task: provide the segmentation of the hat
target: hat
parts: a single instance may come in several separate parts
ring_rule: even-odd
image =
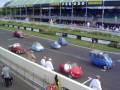
[[[29,51],[32,53],[35,51],[31,50]]]
[[[52,61],[52,59],[50,58],[47,60]]]
[[[100,75],[96,75],[95,77],[99,79],[100,77]]]
[[[45,56],[43,56],[43,58],[48,58]]]

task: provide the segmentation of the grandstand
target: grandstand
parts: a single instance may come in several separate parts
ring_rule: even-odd
[[[79,26],[87,25],[87,22],[91,23],[90,24],[90,26],[96,27],[100,27],[101,29],[101,26],[106,29],[108,29],[119,30],[120,20],[120,10],[119,4],[120,6],[120,1],[118,0],[28,0],[5,0],[7,1],[2,0],[4,1],[1,6],[2,10],[1,11],[1,17],[3,17],[3,16],[10,19],[14,19],[30,21],[35,21],[48,22],[52,20],[54,23],[71,24],[75,24]]]

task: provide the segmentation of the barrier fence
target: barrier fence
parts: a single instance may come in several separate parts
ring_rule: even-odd
[[[7,50],[1,47],[0,48],[0,61],[12,68],[15,72],[21,76],[26,80],[30,82],[34,85],[40,90],[42,90],[45,86],[46,88],[47,84],[54,84],[55,82],[54,77],[55,79],[55,75],[58,75],[58,77],[60,84],[61,89],[59,90],[93,90],[88,87],[78,82],[64,76],[60,74],[53,71],[50,71],[36,63],[32,62],[27,59],[22,57]],[[63,88],[65,89],[62,89]]]
[[[95,38],[83,36],[74,34],[64,33],[58,32],[54,34],[56,35],[70,38],[78,39],[82,41],[85,41],[93,43],[101,44],[106,45],[110,45],[114,43],[119,44],[119,42],[110,40],[107,40]],[[24,30],[36,32],[40,32],[42,31],[38,28],[34,28],[30,27],[20,26],[9,24],[0,24],[3,26],[12,28]]]

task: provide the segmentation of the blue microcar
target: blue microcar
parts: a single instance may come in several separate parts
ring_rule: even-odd
[[[31,49],[34,51],[43,51],[44,49],[44,47],[38,42],[34,42],[32,45]]]
[[[91,63],[99,67],[101,67],[105,69],[109,69],[112,68],[113,64],[113,62],[111,58],[108,54],[105,54],[105,53],[101,51],[98,51],[94,50],[96,51],[91,51],[90,54],[90,59]]]
[[[58,49],[61,48],[61,45],[56,41],[54,42],[49,46],[54,49]]]
[[[63,46],[68,45],[68,42],[64,39],[66,38],[61,37],[58,39],[58,43]]]

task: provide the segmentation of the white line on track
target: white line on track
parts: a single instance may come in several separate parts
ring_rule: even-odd
[[[118,60],[116,61],[120,63],[120,60]]]
[[[49,48],[45,47],[45,51],[46,50],[56,53],[68,56],[76,58],[82,60],[88,60],[88,58],[83,57],[75,55],[68,53],[62,52],[59,50],[52,49],[48,47]],[[24,42],[25,45],[26,43],[29,44],[27,42]]]
[[[102,72],[106,72],[108,70],[102,69],[101,70]]]
[[[0,30],[0,34],[3,34],[7,32],[1,32]]]
[[[52,49],[48,47],[45,47],[45,51],[46,50],[56,53],[63,55],[72,57],[82,60],[88,60],[88,58],[83,57],[75,55],[68,53],[62,52],[59,50]],[[27,42],[22,43],[25,44],[27,43],[28,44]]]
[[[87,78],[89,79],[85,81],[81,84],[85,84],[91,81],[93,79],[90,77]]]
[[[17,38],[9,38],[8,41],[18,40],[17,39]]]
[[[53,52],[61,54],[68,56],[74,57],[75,58],[85,60],[89,60],[86,58],[82,57],[71,54],[69,54],[64,52],[58,51],[60,50],[55,50],[47,48],[44,49],[46,49]]]

